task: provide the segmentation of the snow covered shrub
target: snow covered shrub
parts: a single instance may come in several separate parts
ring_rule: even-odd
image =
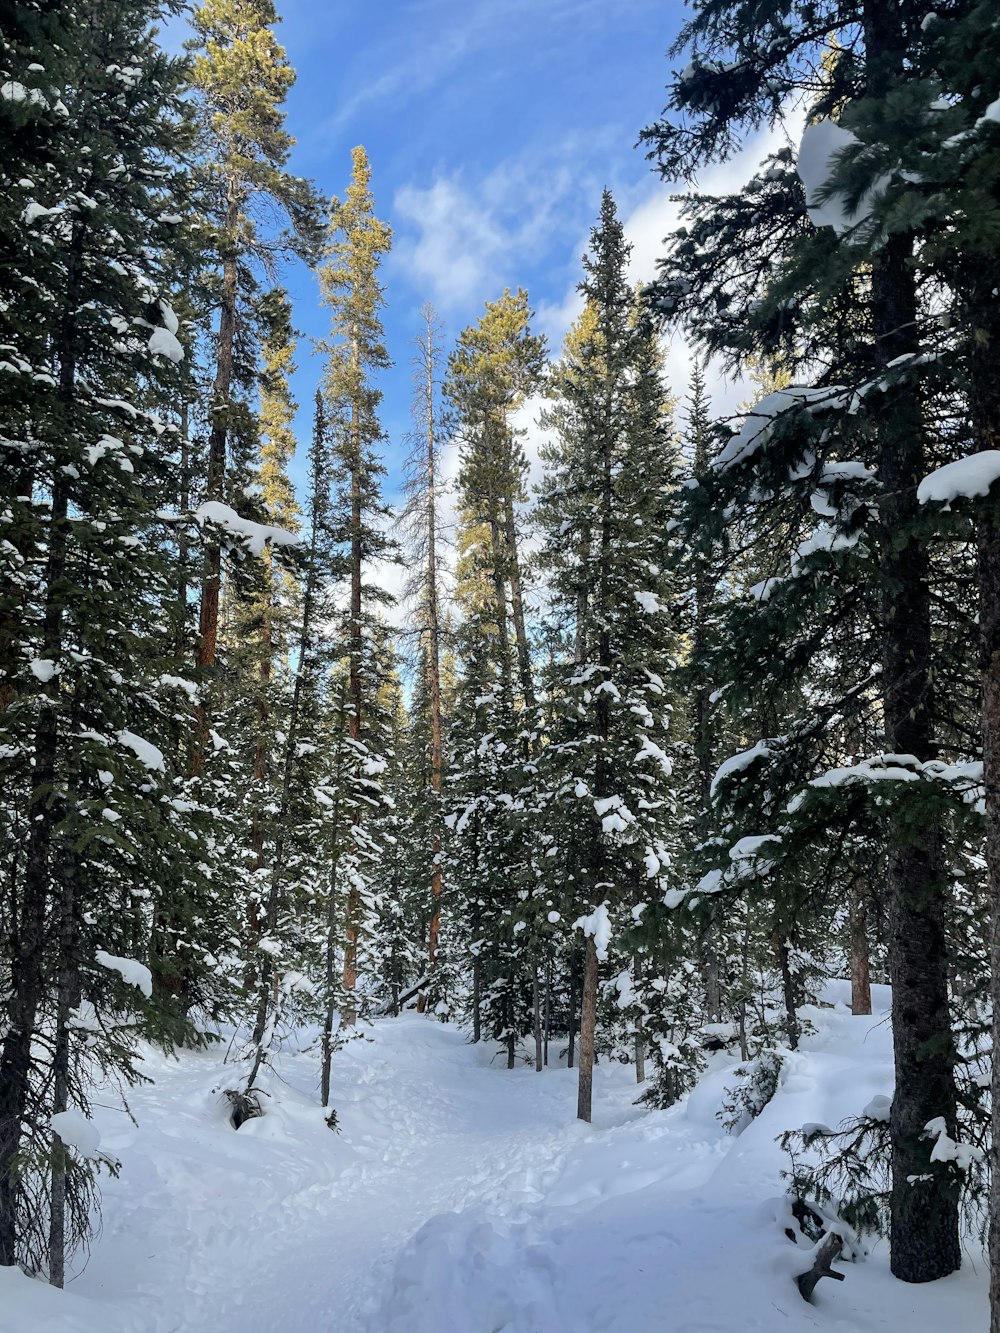
[[[727,1090],[725,1099],[717,1117],[729,1133],[736,1136],[742,1133],[753,1120],[757,1118],[772,1099],[778,1088],[783,1064],[783,1055],[780,1050],[772,1048],[764,1051],[752,1061],[738,1068],[735,1072],[741,1081]]]
[[[704,1065],[704,1057],[694,1034],[686,1034],[679,1045],[662,1038],[650,1051],[655,1073],[649,1086],[636,1101],[641,1104],[663,1110],[673,1105],[693,1088]]]
[[[807,1201],[793,1189],[781,1201],[775,1213],[775,1218],[786,1237],[796,1245],[812,1250],[821,1240],[831,1232],[840,1237],[842,1244],[838,1256],[850,1262],[857,1262],[867,1257],[868,1250],[861,1242],[856,1231],[833,1206],[815,1201]]]

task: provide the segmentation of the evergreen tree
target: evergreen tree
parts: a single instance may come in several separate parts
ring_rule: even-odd
[[[862,203],[871,180],[862,151],[834,214],[820,212],[831,191],[811,188],[813,140],[800,157],[806,197],[785,153],[776,156],[740,199],[692,203],[695,226],[678,237],[676,280],[668,277],[656,296],[662,309],[695,304],[679,297],[687,281],[701,306],[694,320],[703,345],[741,361],[750,352],[785,352],[804,375],[821,363],[818,380],[770,396],[715,458],[711,505],[725,506],[736,488],[758,512],[782,510],[780,551],[791,547],[791,571],[763,583],[741,624],[747,643],[755,621],[783,651],[772,676],[772,697],[795,706],[790,688],[797,664],[810,663],[820,679],[823,647],[835,639],[845,687],[839,699],[810,683],[811,706],[726,769],[736,786],[758,784],[781,847],[812,847],[829,833],[829,799],[793,797],[795,786],[819,782],[833,714],[846,715],[861,735],[860,715],[875,706],[883,753],[902,756],[929,780],[898,788],[899,801],[883,802],[889,887],[889,963],[895,998],[896,1096],[891,1117],[892,1181],[890,1200],[893,1272],[907,1280],[925,1282],[959,1266],[957,1172],[932,1158],[926,1126],[939,1115],[956,1132],[955,1044],[948,1009],[946,829],[955,798],[932,766],[951,738],[936,660],[932,565],[915,490],[942,438],[928,429],[935,387],[920,383],[922,313],[916,284],[914,219],[901,211],[889,225],[892,191],[873,210]],[[776,121],[785,96],[804,88],[817,123],[849,104],[858,125],[892,103],[912,77],[907,44],[919,43],[918,7],[868,5],[857,12],[830,8],[822,33],[859,22],[864,41],[823,64],[820,80],[807,73],[808,55],[821,55],[815,10],[796,7],[793,14],[704,6],[684,31],[695,58],[673,87],[673,102],[692,116],[682,129],[662,122],[646,134],[666,176],[690,175],[697,162],[730,149],[744,126]],[[751,874],[769,875],[776,863],[737,840],[729,854]],[[873,697],[869,654],[855,654],[868,629],[882,665],[880,697]],[[782,785],[799,825],[798,838],[790,838],[775,798]],[[824,522],[810,532],[803,519],[807,487]],[[864,268],[855,266],[853,245],[880,234]],[[880,779],[878,760],[837,791]],[[713,57],[738,47],[741,60],[721,65]],[[858,807],[845,798],[839,809],[848,822]],[[836,575],[823,586],[816,578],[821,567]],[[810,584],[815,595],[803,619]],[[864,323],[849,314],[861,305]]]
[[[413,450],[409,461],[408,500],[404,517],[409,524],[410,546],[418,564],[418,573],[411,578],[408,594],[417,601],[420,616],[419,671],[420,690],[414,712],[414,731],[419,753],[421,731],[426,730],[426,755],[422,765],[425,780],[411,792],[411,799],[427,806],[425,832],[419,843],[427,847],[431,903],[427,937],[427,974],[430,983],[437,967],[442,889],[442,840],[440,812],[444,766],[443,715],[441,669],[442,612],[441,599],[440,509],[442,489],[439,430],[439,407],[440,325],[432,306],[426,304],[421,312],[425,327],[418,341],[415,362],[415,416],[417,425]],[[421,992],[417,1007],[422,1013],[426,1006],[426,993]]]
[[[586,936],[581,1015],[579,1117],[589,1121],[600,962],[607,959],[612,930],[641,917],[669,864],[673,797],[667,735],[672,704],[666,679],[674,665],[676,632],[670,618],[674,595],[672,557],[667,530],[673,455],[668,408],[654,335],[636,324],[636,298],[626,279],[629,250],[611,195],[605,191],[581,286],[588,308],[556,383],[569,408],[555,420],[565,433],[552,454],[540,506],[556,610],[575,619],[575,653],[564,674],[551,739],[541,758],[546,790],[558,811],[557,858],[570,868],[567,899],[559,909],[576,917]],[[641,1056],[643,1037],[638,1032],[635,1045]]]
[[[534,691],[524,605],[524,573],[517,528],[517,506],[524,498],[525,461],[513,415],[540,383],[545,353],[545,341],[530,331],[531,313],[526,292],[520,289],[514,295],[507,291],[497,302],[487,302],[483,318],[463,332],[449,361],[445,392],[453,408],[462,444],[462,471],[459,481],[464,509],[470,522],[485,525],[490,545],[490,562],[497,591],[497,608],[506,624],[508,590],[515,641],[517,673],[525,707],[530,714],[534,707]]]
[[[317,203],[309,183],[287,173],[287,162],[294,141],[285,128],[282,106],[296,77],[273,33],[277,18],[272,0],[205,0],[191,15],[194,28],[192,79],[202,113],[202,148],[211,198],[209,206],[215,229],[219,317],[204,493],[209,502],[226,500],[227,439],[231,424],[235,355],[241,331],[241,290],[247,287],[250,267],[289,250],[309,258],[315,254],[319,239]],[[216,660],[221,579],[221,545],[210,541],[206,547],[202,587],[197,666],[212,667]],[[288,222],[289,231],[276,237],[261,233],[254,217],[261,201],[270,202]]]
[[[185,355],[168,297],[173,274],[186,268],[186,230],[173,209],[186,192],[176,164],[189,141],[180,63],[163,55],[149,34],[160,7],[90,0],[52,18],[38,15],[4,45],[8,73],[24,96],[3,99],[7,193],[17,210],[4,210],[4,247],[35,296],[5,307],[3,341],[24,374],[5,428],[4,467],[17,473],[15,528],[34,573],[31,584],[12,580],[5,608],[9,652],[3,721],[6,884],[2,912],[6,1021],[0,1058],[0,1263],[23,1265],[62,1285],[66,1253],[86,1237],[96,1163],[75,1148],[75,1114],[87,1115],[90,1077],[96,1066],[113,1081],[133,1079],[133,1034],[153,1030],[148,972],[142,964],[161,892],[202,894],[205,820],[178,794],[173,766],[188,719],[176,699],[194,687],[173,669],[176,546],[163,531],[173,487],[174,432],[161,410],[179,383],[177,365]]]
[[[364,569],[370,562],[389,557],[395,548],[381,521],[389,514],[380,495],[384,467],[375,451],[384,434],[377,414],[382,395],[374,377],[390,364],[383,340],[381,313],[384,297],[378,271],[391,245],[391,229],[375,216],[368,159],[362,146],[353,150],[353,177],[342,202],[335,198],[330,206],[330,255],[320,271],[323,299],[333,312],[331,338],[323,345],[328,357],[324,391],[329,411],[339,471],[338,519],[349,554],[350,593],[345,636],[348,662],[347,713],[348,735],[359,765],[378,764],[377,751],[368,759],[365,748],[370,735],[367,713],[374,705],[378,685],[371,638],[373,619],[370,605],[387,599],[380,589],[364,584]],[[347,997],[343,1021],[349,1026],[355,1022],[358,940],[365,903],[364,875],[359,871],[348,887],[344,912],[343,988]],[[360,839],[363,805],[354,806],[355,836]]]

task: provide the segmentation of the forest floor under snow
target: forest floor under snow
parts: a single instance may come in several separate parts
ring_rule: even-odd
[[[738,1061],[720,1055],[685,1103],[664,1112],[639,1109],[631,1069],[602,1063],[596,1070],[594,1124],[575,1121],[576,1071],[507,1069],[486,1045],[470,1046],[458,1030],[412,1014],[380,1023],[337,1055],[333,1098],[342,1132],[327,1129],[316,1095],[316,1052],[285,1052],[267,1114],[233,1132],[222,1095],[227,1078],[218,1048],[169,1060],[149,1052],[144,1070],[155,1082],[132,1092],[135,1124],[110,1106],[97,1111],[103,1149],[121,1159],[121,1177],[104,1181],[103,1228],[87,1265],[62,1293],[9,1270],[0,1270],[0,1333],[637,1333],[874,1332],[976,1333],[986,1325],[986,1271],[980,1252],[968,1252],[961,1274],[918,1288],[892,1280],[883,1243],[863,1263],[842,1265],[847,1281],[820,1283],[813,1306],[802,1301],[790,1275],[800,1258],[774,1219],[785,1159],[775,1136],[810,1121],[835,1124],[891,1090],[890,1032],[884,1011],[869,1019],[851,1017],[839,985],[831,993],[841,1004],[807,1011],[816,1031],[786,1060],[780,1089],[765,1110],[739,1137],[728,1136],[715,1116]]]

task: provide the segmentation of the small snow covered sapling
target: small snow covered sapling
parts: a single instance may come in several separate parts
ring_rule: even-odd
[[[783,1064],[783,1056],[779,1049],[767,1049],[747,1065],[740,1066],[735,1072],[742,1081],[726,1090],[725,1098],[717,1116],[729,1133],[736,1136],[742,1133],[753,1120],[757,1118],[772,1099],[779,1086]]]

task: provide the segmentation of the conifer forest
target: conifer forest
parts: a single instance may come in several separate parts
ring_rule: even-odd
[[[466,0],[462,31],[416,29],[453,0],[391,0],[387,10],[297,1],[293,42],[274,0],[0,0],[0,1333],[879,1333],[1000,1332],[1000,769],[1000,5],[986,0]],[[587,196],[588,231],[564,227],[565,305],[498,261],[488,219],[475,232],[443,185],[388,189],[364,122],[399,84],[372,76],[345,131],[329,114],[354,58],[348,42],[299,102],[296,63],[336,12],[364,12],[413,48],[399,81],[429,90],[437,58],[453,61],[431,93],[446,108],[478,30],[481,95],[502,82],[516,141],[533,84],[500,58],[519,25],[564,23],[566,53],[539,58],[530,78],[557,91],[582,34],[605,33],[610,97],[650,107],[614,148],[644,192],[597,183]],[[314,117],[325,138],[322,176],[295,174]],[[474,290],[461,316],[425,274],[433,250],[445,280]],[[656,249],[640,257],[638,198],[650,200]],[[420,118],[394,112],[395,171]],[[586,78],[604,78],[595,37]]]

